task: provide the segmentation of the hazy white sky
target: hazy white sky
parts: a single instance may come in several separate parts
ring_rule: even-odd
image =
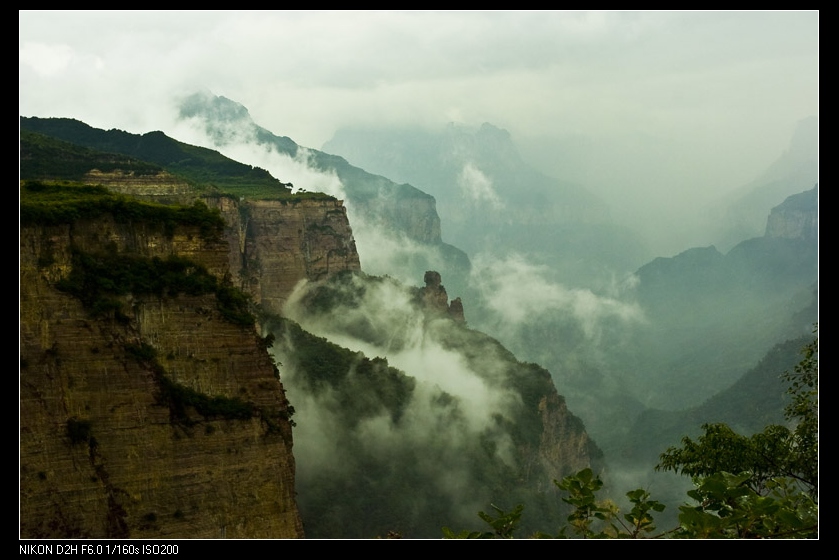
[[[663,176],[675,165],[711,192],[739,185],[751,179],[787,147],[796,121],[819,112],[819,11],[707,12],[428,12],[392,11],[370,12],[168,12],[88,12],[20,11],[19,16],[20,115],[75,117],[97,127],[143,132],[170,127],[174,96],[204,88],[244,104],[258,124],[307,146],[319,149],[340,126],[414,123],[435,128],[451,121],[477,125],[485,121],[507,129],[525,151],[539,139],[541,152],[532,157],[549,164],[551,150],[567,146],[570,139],[603,145],[612,159],[617,145],[634,161],[658,163]],[[651,168],[650,181],[678,182],[671,177],[655,177]],[[636,177],[626,181],[641,188],[644,180]]]

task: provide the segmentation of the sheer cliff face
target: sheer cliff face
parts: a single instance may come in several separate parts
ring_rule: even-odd
[[[77,298],[57,290],[54,282],[71,268],[71,246],[81,251],[154,257],[185,256],[215,272],[227,269],[227,243],[202,240],[197,228],[180,228],[169,238],[159,228],[104,220],[53,227],[29,227],[21,229],[21,380],[20,385],[21,537],[291,537],[303,535],[294,497],[294,464],[286,398],[271,361],[253,327],[232,324],[220,317],[213,294],[159,298],[123,296],[124,317],[94,318]],[[232,415],[186,406],[180,411],[163,392],[174,387],[219,403],[247,403],[249,414]]]
[[[22,227],[20,241],[21,330],[20,437],[21,537],[114,537],[267,538],[303,536],[294,495],[294,464],[288,404],[273,363],[254,327],[228,321],[220,312],[217,294],[147,296],[119,295],[120,313],[94,315],[78,298],[56,289],[56,282],[67,278],[74,266],[73,254],[122,255],[140,259],[183,257],[201,266],[218,279],[241,274],[253,281],[254,295],[273,311],[281,305],[291,287],[303,278],[318,279],[338,269],[358,268],[358,258],[341,203],[304,201],[296,205],[254,203],[245,211],[231,203],[224,213],[245,218],[230,221],[227,238],[206,239],[197,227],[179,226],[167,233],[161,225],[117,222],[107,217],[57,226]]]
[[[342,271],[360,271],[359,258],[345,208],[340,200],[305,200],[294,203],[262,200],[237,202],[223,198],[207,202],[220,209],[227,224],[227,236],[230,248],[230,270],[249,294],[268,312],[279,314],[296,284],[301,280],[320,280]]]

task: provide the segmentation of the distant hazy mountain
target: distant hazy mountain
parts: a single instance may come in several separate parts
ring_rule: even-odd
[[[325,150],[339,154],[371,171],[413,184],[436,197],[444,230],[448,238],[471,254],[486,252],[496,255],[512,252],[527,254],[561,273],[563,281],[590,287],[592,279],[605,270],[630,270],[640,265],[642,252],[637,236],[612,224],[608,205],[581,185],[547,176],[524,162],[509,133],[488,123],[476,128],[452,124],[441,130],[432,131],[416,128],[382,129],[341,129],[323,146]]]
[[[658,258],[638,270],[638,299],[648,316],[649,326],[642,335],[640,330],[634,343],[645,352],[630,352],[635,358],[619,359],[651,396],[647,403],[670,409],[693,405],[727,385],[777,342],[805,334],[817,319],[818,246],[817,237],[817,191],[815,187],[809,191],[792,196],[773,210],[767,234],[741,242],[725,254],[712,247],[690,249],[672,258]]]
[[[725,250],[742,240],[762,235],[766,224],[766,217],[771,209],[782,202],[788,196],[810,189],[818,182],[819,170],[819,125],[817,117],[813,116],[800,121],[797,125],[788,149],[758,177],[742,187],[733,195],[720,203],[716,212],[719,216],[721,233],[717,245]]]

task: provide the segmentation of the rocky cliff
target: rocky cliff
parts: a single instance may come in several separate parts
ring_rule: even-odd
[[[209,206],[219,208],[227,225],[226,235],[230,249],[229,256],[231,274],[265,311],[281,315],[283,306],[299,280],[320,280],[338,272],[360,270],[360,261],[343,202],[335,199],[282,201],[274,200],[234,201],[228,197],[205,199]]]
[[[93,302],[61,282],[92,260],[114,267],[116,263],[153,263],[174,258],[187,259],[193,268],[205,270],[210,278],[221,278],[228,269],[228,247],[223,238],[207,238],[197,226],[177,226],[167,233],[161,224],[102,217],[56,225],[25,224],[20,233],[21,314],[20,441],[21,537],[196,537],[302,537],[302,527],[294,498],[294,462],[288,404],[273,363],[251,321],[230,321],[218,307],[221,292],[148,294],[139,288],[107,298],[102,294]]]
[[[217,210],[215,228],[177,218],[182,210],[214,216],[208,208],[142,204],[139,199],[190,198],[182,183],[171,177],[145,177],[133,182],[128,174],[95,174],[98,181],[135,198],[116,198],[94,189],[93,199],[113,203],[115,210],[84,219],[94,202],[76,204],[68,216],[39,199],[22,207],[20,260],[21,300],[21,537],[137,537],[266,538],[303,536],[295,499],[290,410],[275,366],[233,282],[243,287],[267,310],[277,312],[295,284],[302,279],[317,280],[339,270],[358,270],[358,257],[343,205],[337,200],[237,201],[225,196],[205,200]],[[142,214],[149,209],[159,213],[147,219]]]
[[[105,186],[111,191],[154,202],[191,204],[198,200],[219,211],[226,225],[225,236],[229,246],[227,269],[221,272],[227,274],[267,312],[281,314],[282,307],[295,286],[301,279],[319,280],[337,272],[360,270],[359,256],[343,202],[332,197],[308,197],[304,195],[279,199],[251,199],[199,194],[185,182],[165,172],[149,176],[139,176],[118,171],[108,173],[95,170],[85,174],[85,181]]]

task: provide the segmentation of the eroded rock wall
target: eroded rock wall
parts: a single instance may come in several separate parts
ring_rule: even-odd
[[[240,285],[268,312],[279,314],[296,284],[303,279],[315,281],[345,270],[358,271],[361,265],[344,205],[340,200],[302,200],[293,202],[268,200],[236,201],[227,198],[207,199],[209,205],[219,208],[227,224],[227,237],[230,248],[230,270]]]
[[[72,269],[71,249],[164,258],[171,255],[189,258],[220,278],[229,273],[229,251],[226,239],[205,239],[197,228],[177,227],[170,236],[159,226],[102,219],[59,226],[22,228],[20,239],[20,536],[25,538],[64,537],[122,538],[264,538],[299,537],[304,535],[294,495],[294,462],[288,404],[274,365],[254,327],[229,322],[220,314],[215,295],[120,296],[123,314],[95,316],[77,298],[56,289],[55,283]],[[187,402],[180,411],[165,394],[166,380],[192,397],[199,395],[208,403],[244,403],[248,414],[208,413]]]

